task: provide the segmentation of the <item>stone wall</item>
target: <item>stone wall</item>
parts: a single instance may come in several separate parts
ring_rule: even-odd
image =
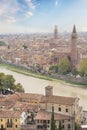
[[[76,78],[69,75],[63,75],[55,74],[51,74],[51,77],[58,79],[64,80],[68,82],[68,81],[71,82],[79,83],[80,85],[80,83],[83,84],[87,84],[87,78],[81,77],[76,77]]]

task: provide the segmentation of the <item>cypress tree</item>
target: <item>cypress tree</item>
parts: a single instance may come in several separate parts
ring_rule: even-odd
[[[62,130],[62,125],[60,120],[59,123],[59,130]]]
[[[52,110],[51,121],[51,129],[49,130],[55,130],[55,126],[54,113],[54,106],[52,106]]]

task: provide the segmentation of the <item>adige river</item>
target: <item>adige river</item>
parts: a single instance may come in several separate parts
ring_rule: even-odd
[[[53,86],[53,94],[56,95],[64,96],[75,97],[79,97],[80,99],[80,105],[83,106],[84,110],[87,110],[87,89],[82,88],[75,85],[73,85],[66,83],[55,81],[50,81],[36,78],[29,76],[28,76],[14,72],[4,68],[0,68],[0,72],[2,72],[6,74],[9,74],[13,75],[16,81],[16,83],[21,83],[24,88],[26,93],[36,93],[45,94],[45,87],[49,85]]]

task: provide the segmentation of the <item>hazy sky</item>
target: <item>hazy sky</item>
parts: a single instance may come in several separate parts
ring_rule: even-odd
[[[0,0],[0,33],[10,33],[19,32],[23,33],[34,32],[52,32],[55,24],[59,26],[58,27],[59,32],[70,31],[72,31],[72,28],[75,23],[78,31],[87,31],[87,0]]]

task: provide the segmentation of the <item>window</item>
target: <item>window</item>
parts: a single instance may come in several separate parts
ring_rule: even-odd
[[[43,120],[43,123],[46,123],[46,120]]]
[[[16,128],[19,126],[15,125]]]
[[[38,129],[42,129],[42,126],[40,125],[37,126]]]
[[[61,107],[60,108],[59,106],[58,111],[61,111]]]
[[[71,124],[68,124],[68,128],[71,128],[70,125]]]
[[[42,121],[41,119],[40,123],[44,122]]]
[[[50,122],[50,120],[48,120],[48,125]]]
[[[3,129],[3,125],[1,123],[1,129]]]
[[[47,127],[49,128],[49,124]]]
[[[17,122],[17,119],[15,119],[15,122]]]
[[[12,128],[12,119],[7,119],[7,126],[8,128]]]
[[[4,119],[1,119],[1,123],[3,120]]]
[[[64,120],[62,120],[62,123],[64,123]]]
[[[37,120],[37,123],[39,123],[39,120]]]
[[[36,127],[39,128],[39,125]]]
[[[68,108],[66,108],[66,112],[68,112]]]
[[[63,130],[64,129],[64,125],[62,125]]]

